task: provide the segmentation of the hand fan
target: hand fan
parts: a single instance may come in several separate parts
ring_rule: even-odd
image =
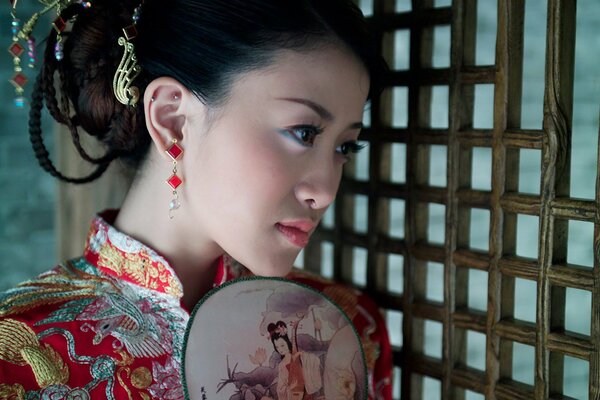
[[[365,358],[358,334],[346,314],[326,296],[308,286],[280,278],[251,277],[233,280],[210,291],[193,310],[185,335],[182,373],[186,400],[367,400],[367,376]]]

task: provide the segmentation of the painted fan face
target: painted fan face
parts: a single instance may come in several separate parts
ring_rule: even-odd
[[[193,400],[214,399],[228,400],[249,398],[290,400],[295,398],[366,399],[366,365],[359,337],[349,319],[336,304],[312,288],[284,279],[255,277],[233,281],[210,292],[194,309],[185,338],[183,372],[186,398]]]

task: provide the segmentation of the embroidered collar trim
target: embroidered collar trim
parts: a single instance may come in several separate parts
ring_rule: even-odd
[[[97,267],[105,273],[146,288],[175,296],[179,298],[183,296],[183,288],[176,274],[169,264],[167,260],[152,249],[113,227],[110,223],[115,219],[118,212],[113,209],[100,214],[93,219],[86,243],[84,255],[88,262]]]
[[[112,224],[116,218],[119,210],[108,210],[99,214],[93,219],[86,243],[84,255],[87,261],[98,268],[104,273],[149,289],[154,290],[180,298],[183,296],[183,287],[175,272],[165,258],[149,247],[113,227]],[[228,281],[243,275],[248,275],[249,271],[226,254],[219,258],[217,270],[213,282],[213,287],[219,286]]]

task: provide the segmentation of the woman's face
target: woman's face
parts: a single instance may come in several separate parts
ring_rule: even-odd
[[[242,75],[234,84],[227,103],[216,111],[217,115],[208,128],[201,118],[188,118],[183,128],[184,135],[182,143],[185,153],[180,171],[185,182],[180,189],[182,208],[187,208],[186,222],[193,233],[210,237],[220,248],[260,276],[282,276],[289,272],[295,259],[325,212],[336,196],[344,164],[351,155],[343,154],[358,137],[369,86],[368,72],[348,50],[331,47],[304,53],[289,51],[281,52],[270,67]]]
[[[278,353],[282,356],[284,356],[290,353],[289,347],[286,341],[282,338],[279,338],[274,341],[275,348]]]

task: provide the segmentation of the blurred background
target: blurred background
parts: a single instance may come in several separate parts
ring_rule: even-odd
[[[61,186],[39,167],[30,146],[27,129],[28,109],[14,106],[14,89],[8,81],[14,73],[11,56],[5,53],[0,59],[0,269],[0,290],[4,290],[49,268],[59,261],[58,250],[59,237],[57,205],[73,188]],[[597,64],[600,53],[600,36],[597,31],[600,20],[600,2],[596,0],[577,0],[577,36],[575,52],[575,74],[571,182],[571,198],[595,199],[600,97],[600,71]],[[522,128],[541,129],[543,116],[544,77],[547,4],[545,0],[530,0],[526,2],[525,26]],[[494,64],[497,21],[497,0],[478,0],[477,64]],[[569,221],[568,263],[593,268],[593,223]],[[591,293],[586,291],[567,288],[566,326],[573,332],[590,335]],[[540,195],[541,150],[520,150],[519,192]],[[578,399],[587,399],[589,370],[587,363],[566,356],[565,363],[565,394]],[[538,256],[538,217],[521,215],[518,219],[517,255],[534,258]],[[535,323],[536,311],[536,282],[516,279],[515,318]],[[475,128],[492,129],[494,86],[477,84],[475,96]],[[475,148],[473,155],[473,188],[491,190],[491,148]],[[533,385],[534,375],[534,348],[515,343],[514,379]],[[488,251],[489,211],[481,210],[472,214],[471,247]],[[450,63],[450,26],[438,26],[434,32],[434,67],[447,67]],[[433,88],[432,103],[432,127],[448,127],[448,89],[441,86]],[[469,288],[470,307],[486,311],[487,297],[487,273],[475,273],[471,277]],[[445,146],[432,146],[430,185],[445,187],[447,154]],[[443,301],[443,266],[429,263],[427,279],[428,298]],[[444,244],[444,206],[430,208],[429,240]],[[408,32],[399,32],[396,38],[396,69],[408,68]],[[397,126],[407,125],[407,94],[400,91],[394,93],[397,110],[394,120]],[[478,344],[482,352],[469,353],[471,364],[485,370],[485,335],[473,334],[469,341]],[[426,329],[426,353],[435,356],[441,353],[441,327],[437,335],[436,329]],[[57,159],[55,131],[49,117],[44,115],[45,140],[53,159]],[[2,10],[3,21],[0,40],[7,47],[11,42],[9,6],[5,4]],[[394,175],[405,176],[405,150],[399,145],[394,151]],[[439,381],[425,378],[423,399],[436,399],[440,397]],[[39,3],[32,0],[20,0],[19,13],[23,19],[39,9]],[[368,152],[363,152],[356,160],[357,175],[369,170]],[[393,230],[404,231],[403,206],[394,213]],[[49,16],[38,24],[39,53],[43,47],[42,39],[50,24]],[[357,226],[367,226],[366,213],[358,208],[355,215]],[[361,0],[360,5],[366,15],[373,13],[373,0]],[[410,0],[396,0],[397,12],[410,11]],[[391,333],[393,344],[402,345],[401,331],[394,329]],[[26,71],[30,80],[26,92],[28,98],[37,71]],[[355,254],[355,265],[366,265],[366,254]],[[400,289],[403,284],[401,272],[392,276]],[[451,0],[437,0],[436,7],[451,6]],[[481,395],[469,392],[466,399],[484,399]],[[388,317],[397,325],[401,316]],[[399,399],[399,388],[396,384],[395,397]]]

